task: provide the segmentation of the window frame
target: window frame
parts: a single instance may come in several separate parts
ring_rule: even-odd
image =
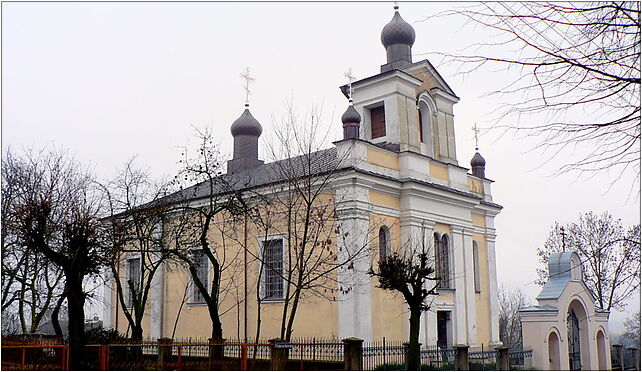
[[[473,256],[473,261],[474,283],[474,287],[475,293],[481,293],[481,286],[480,269],[479,250],[479,246],[475,240],[473,240],[472,250]]]
[[[382,260],[392,254],[391,245],[391,236],[390,229],[385,225],[381,225],[379,231],[378,235],[379,255],[379,260]],[[382,232],[384,239],[384,243],[383,245],[381,239],[382,237]]]
[[[136,267],[137,273],[138,274],[134,280],[135,284],[133,288],[140,289],[142,281],[141,275],[142,271],[141,269],[142,259],[141,255],[133,255],[125,258],[125,281],[126,295],[125,299],[126,307],[130,309],[134,308],[132,288],[129,284],[129,280],[132,279],[132,267]],[[139,261],[136,266],[130,264],[135,261]]]
[[[444,290],[453,290],[452,283],[450,276],[451,272],[450,265],[450,239],[447,233],[442,234],[435,232],[433,236],[433,239],[435,247],[435,259],[437,270],[437,275],[443,279],[438,282],[437,289]]]
[[[259,263],[261,272],[260,285],[260,292],[259,294],[263,302],[278,302],[285,301],[285,289],[286,283],[285,276],[287,269],[286,253],[287,241],[286,236],[279,234],[274,235],[270,235],[259,238],[259,256],[260,258]],[[266,297],[267,285],[267,270],[269,269],[265,261],[265,246],[267,242],[271,242],[274,241],[281,241],[281,273],[280,275],[282,284],[281,287],[281,297]]]
[[[385,139],[387,135],[387,126],[385,113],[386,111],[384,102],[379,103],[381,104],[377,104],[368,108],[369,116],[369,123],[370,139],[372,140],[381,139]],[[381,131],[382,131],[382,134],[375,136],[373,116],[373,111],[381,109],[382,113],[383,123]]]
[[[188,273],[190,282],[189,289],[190,293],[188,299],[188,304],[193,306],[194,305],[205,305],[207,304],[202,294],[199,289],[196,285],[191,273]],[[206,267],[205,272],[206,277],[205,280],[200,280],[204,282],[205,286],[209,291],[210,268],[210,264],[209,260],[203,251],[201,247],[194,247],[189,250],[191,256],[195,253],[202,254],[203,263],[204,263]],[[199,270],[197,267],[197,271]]]

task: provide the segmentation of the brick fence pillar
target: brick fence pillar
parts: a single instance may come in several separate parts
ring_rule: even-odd
[[[456,350],[455,361],[455,370],[462,371],[469,371],[468,345],[459,344],[453,346]]]
[[[344,370],[358,371],[363,370],[363,340],[358,338],[351,337],[342,340],[344,344]]]
[[[173,339],[169,338],[159,338],[158,341],[159,346],[158,357],[158,364],[161,368],[165,369],[170,360],[171,360]]]
[[[628,350],[631,354],[632,361],[633,365],[632,366],[635,371],[640,370],[640,365],[638,357],[638,354],[639,352],[637,347],[627,347],[626,350]]]
[[[496,366],[498,370],[502,371],[506,371],[510,370],[509,352],[508,354],[509,347],[505,346],[499,346],[495,348],[495,349],[497,353],[496,360]]]
[[[624,357],[623,353],[622,346],[621,344],[613,344],[612,347],[614,349],[615,353],[615,357],[612,356],[612,362],[616,362],[619,368],[612,368],[615,370],[624,370]]]
[[[269,340],[270,344],[270,370],[275,371],[279,371],[286,370],[288,360],[289,356],[289,349],[282,347],[277,347],[278,342],[279,343],[283,341],[277,338]]]

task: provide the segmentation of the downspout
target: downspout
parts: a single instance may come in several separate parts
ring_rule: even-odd
[[[248,228],[247,213],[244,216],[244,339],[247,343],[248,327],[248,317],[247,313],[248,305],[247,307],[248,291],[247,282],[248,278],[247,271],[248,271],[247,262],[247,252],[248,248],[247,244],[248,240]]]

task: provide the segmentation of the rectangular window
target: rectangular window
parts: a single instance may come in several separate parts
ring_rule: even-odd
[[[127,266],[126,277],[126,291],[127,295],[126,302],[129,307],[133,307],[134,299],[134,293],[140,293],[141,275],[141,263],[140,258],[131,258],[126,261]]]
[[[480,291],[481,293],[480,273],[479,260],[479,250],[478,246],[476,242],[473,242],[473,255],[474,277],[474,282],[475,292],[479,293]]]
[[[207,289],[208,285],[208,274],[209,270],[208,260],[204,252],[200,249],[195,249],[191,252],[192,254],[193,260],[195,267],[197,271],[199,280],[204,284]],[[196,285],[192,278],[192,302],[197,303],[201,303],[205,302],[204,297],[197,285]]]
[[[264,290],[263,294],[265,299],[283,299],[284,280],[283,279],[283,239],[277,239],[263,242],[263,286]]]
[[[371,138],[373,139],[383,137],[386,135],[385,113],[384,106],[374,108],[370,109],[371,129]]]

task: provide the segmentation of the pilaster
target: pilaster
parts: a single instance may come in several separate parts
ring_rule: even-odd
[[[501,344],[499,333],[499,309],[497,287],[496,257],[495,244],[496,235],[486,232],[486,241],[489,276],[489,282],[490,314],[491,320],[490,318],[491,344]]]
[[[464,251],[464,244],[463,227],[452,226],[452,255],[454,263],[453,267],[455,307],[454,312],[454,344],[467,344],[467,329],[468,327],[466,314],[467,310],[466,303],[466,265]]]
[[[370,278],[367,273],[370,263],[370,256],[368,248],[368,236],[370,215],[369,211],[358,209],[340,211],[338,215],[339,223],[339,232],[337,239],[339,262],[344,261],[350,257],[354,257],[352,268],[343,267],[338,272],[339,286],[350,289],[346,292],[339,291],[338,300],[338,310],[339,314],[338,325],[339,338],[357,337],[366,340],[372,340],[371,291]]]
[[[476,318],[476,308],[474,280],[473,240],[472,235],[472,229],[466,227],[462,229],[463,246],[465,265],[465,283],[466,301],[467,325],[467,336],[468,340],[467,344],[472,346],[477,345]]]

